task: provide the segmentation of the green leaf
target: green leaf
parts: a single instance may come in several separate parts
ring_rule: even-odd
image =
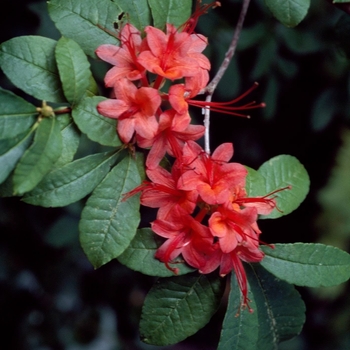
[[[8,177],[11,172],[15,167],[19,159],[20,159],[32,140],[32,136],[33,134],[31,129],[30,131],[23,134],[19,135],[14,138],[10,139],[0,140],[0,184]]]
[[[116,166],[112,170],[96,188],[88,200],[82,212],[80,223],[80,241],[83,249],[89,260],[95,268],[97,268],[116,258],[127,248],[134,237],[140,220],[139,205],[139,196],[134,196],[123,202],[123,195],[136,187],[140,184],[140,176],[138,172],[136,162],[133,157],[127,156]]]
[[[221,278],[215,273],[207,275],[201,275],[196,273],[190,275],[160,279],[154,285],[146,297],[142,311],[140,326],[140,330],[141,340],[146,343],[162,346],[176,343],[195,333],[209,322],[210,319],[217,309],[224,291],[225,280]]]
[[[266,183],[264,176],[257,171],[249,167],[245,166],[245,167],[248,171],[248,174],[246,178],[246,187],[245,187],[248,197],[255,197],[259,196],[264,195],[264,194]]]
[[[60,115],[58,119],[61,125],[62,145],[62,151],[61,155],[54,165],[55,168],[59,168],[68,163],[72,161],[76,152],[78,148],[81,134],[76,125],[69,114],[63,114],[65,115]]]
[[[96,57],[95,52],[96,48],[103,44],[118,44],[118,41],[114,35],[115,34],[114,23],[122,12],[117,4],[109,0],[50,0],[48,4],[49,15],[62,35],[76,41],[81,47],[86,54],[92,57]]]
[[[121,263],[133,270],[138,271],[144,274],[152,276],[165,277],[175,276],[173,272],[166,268],[165,264],[154,257],[156,251],[164,241],[149,228],[143,228],[136,231],[136,235],[128,247],[118,258]],[[179,270],[178,276],[179,275],[195,271],[179,259],[179,263],[175,265]]]
[[[30,192],[23,197],[23,201],[30,204],[39,205],[45,207],[61,207],[75,202],[83,198],[94,190],[95,187],[99,184],[109,171],[111,166],[115,163],[118,155],[113,152],[94,154],[67,164],[60,168],[54,170],[45,176],[43,180]]]
[[[304,167],[295,157],[288,155],[279,155],[264,163],[257,171],[265,178],[265,188],[261,188],[261,182],[256,186],[251,183],[251,187],[255,189],[248,194],[251,196],[264,196],[274,191],[282,189],[291,185],[291,189],[286,189],[276,193],[272,196],[276,199],[277,207],[271,214],[260,217],[263,218],[277,218],[288,214],[298,208],[305,198],[309,190],[310,180],[307,172]]]
[[[27,130],[33,125],[35,121],[35,117],[38,113],[35,106],[16,95],[10,91],[0,88],[0,139],[5,139],[14,137],[21,134]]]
[[[5,42],[0,45],[0,65],[3,71],[13,84],[28,94],[40,100],[44,100],[54,102],[66,102],[61,85],[54,56],[56,41],[48,38],[37,36],[23,36],[13,38]]]
[[[99,143],[103,145],[108,146],[117,147],[121,145],[121,142],[117,134],[116,129],[117,121],[114,119],[105,117],[98,113],[96,108],[97,104],[106,98],[99,96],[95,96],[93,97],[86,97],[73,109],[72,114],[73,118],[75,122],[78,126],[80,130],[88,136],[91,140]]]
[[[14,185],[14,190],[16,194],[23,194],[32,190],[50,170],[61,154],[62,148],[62,138],[59,123],[56,118],[44,118],[40,123],[37,129],[33,143],[30,147],[24,154],[17,166],[15,170],[13,179]]]
[[[299,294],[292,285],[278,279],[272,275],[259,265],[254,265],[250,266],[246,265],[246,269],[249,285],[249,305],[253,309],[253,313],[249,313],[247,309],[240,310],[240,306],[241,294],[235,276],[231,275],[231,288],[229,297],[228,306],[223,324],[218,350],[234,349],[237,350],[269,350],[278,348],[278,343],[291,338],[299,334],[305,321],[305,306]]]
[[[125,17],[128,22],[132,24],[141,31],[147,26],[152,24],[151,21],[151,14],[149,6],[147,0],[113,0],[125,14]]]
[[[334,0],[331,2],[336,3],[350,3],[350,0]]]
[[[177,27],[183,24],[188,20],[191,15],[192,5],[192,0],[166,0],[162,1],[156,0],[148,0],[151,10],[153,18],[154,26],[163,30],[165,29],[166,23],[171,23]]]
[[[300,23],[304,19],[307,14],[308,10],[310,6],[310,0],[265,0],[266,5],[277,19],[283,24],[288,27],[293,27]]]
[[[316,287],[327,286],[334,286],[346,281],[350,278],[350,254],[335,247],[322,244],[315,244],[295,243],[293,244],[276,244],[274,249],[267,247],[261,247],[265,254],[265,256],[261,263],[266,269],[276,276],[290,283],[301,286]]]
[[[73,105],[79,102],[86,93],[87,90],[90,85],[90,79],[91,75],[90,66],[86,56],[78,44],[74,40],[63,37],[58,41],[55,52],[58,69],[62,83],[63,92],[68,102]]]

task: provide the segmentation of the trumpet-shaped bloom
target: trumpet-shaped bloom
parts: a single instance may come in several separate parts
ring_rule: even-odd
[[[141,50],[142,39],[139,31],[135,27],[130,24],[126,24],[122,29],[119,36],[121,46],[118,46],[110,44],[106,44],[99,46],[95,52],[99,58],[115,66],[109,70],[104,79],[106,87],[113,87],[117,80],[124,78],[131,80],[137,80],[142,78],[145,68],[138,63],[137,57]]]
[[[233,154],[233,148],[232,144],[228,143],[223,144],[217,148],[211,156],[206,154],[203,150],[199,151],[190,141],[184,147],[184,154],[186,152],[187,164],[190,169],[183,174],[179,180],[179,187],[184,190],[197,190],[202,200],[206,203],[210,205],[222,204],[228,201],[231,195],[231,190],[236,188],[245,186],[245,179],[247,175],[247,171],[244,166],[238,163],[227,163]]]
[[[130,141],[134,133],[135,132],[145,138],[152,138],[158,129],[158,123],[155,116],[156,112],[160,105],[161,99],[158,90],[148,87],[142,87],[138,89],[134,84],[127,79],[123,78],[118,80],[115,84],[114,91],[116,99],[110,99],[100,102],[97,107],[98,112],[103,115],[110,118],[118,119],[118,123],[117,127],[118,133],[122,141],[126,143]]]
[[[146,27],[145,31],[147,35],[146,39],[148,44],[149,50],[145,50],[141,52],[138,58],[138,62],[149,71],[168,79],[173,80],[198,74],[198,69],[210,69],[210,64],[207,58],[198,51],[205,49],[206,44],[206,40],[203,42],[205,45],[199,45],[197,40],[193,39],[191,34],[184,32],[179,32],[172,24],[167,24],[167,33],[151,26]]]
[[[156,219],[152,224],[152,230],[158,235],[168,239],[158,249],[155,255],[156,258],[165,263],[168,268],[176,273],[178,271],[169,265],[173,260],[181,254],[184,259],[193,267],[198,268],[206,262],[205,252],[210,248],[212,240],[208,228],[184,211],[179,208],[176,209],[168,216],[167,220]]]
[[[171,109],[164,112],[160,115],[158,129],[154,137],[147,139],[140,136],[137,138],[137,142],[140,147],[145,148],[151,147],[151,148],[146,160],[146,166],[149,168],[156,168],[166,153],[174,157],[178,158],[181,154],[184,143],[189,140],[196,140],[203,136],[205,130],[204,126],[198,125],[190,125],[190,117],[188,113],[182,114],[178,114],[175,110]]]

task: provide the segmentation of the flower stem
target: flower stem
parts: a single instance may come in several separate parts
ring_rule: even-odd
[[[219,69],[215,76],[205,89],[206,97],[206,102],[210,103],[212,99],[212,96],[218,84],[222,78],[228,67],[235,53],[240,35],[250,2],[250,0],[243,0],[242,8],[236,26],[232,40]],[[206,154],[210,154],[209,128],[210,124],[210,108],[205,108],[203,113],[204,115],[204,124],[205,128],[204,141],[204,146]]]

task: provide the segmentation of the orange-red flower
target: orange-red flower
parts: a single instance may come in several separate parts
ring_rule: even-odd
[[[160,115],[158,129],[155,135],[151,138],[147,139],[138,135],[137,140],[138,145],[143,148],[150,148],[150,151],[147,157],[146,162],[147,168],[156,168],[166,153],[174,157],[178,158],[181,154],[184,143],[189,140],[197,140],[203,136],[205,130],[203,125],[190,125],[190,117],[187,112],[184,114],[178,114],[174,109],[168,109]]]
[[[123,142],[128,143],[135,132],[145,138],[152,138],[155,134],[158,128],[158,123],[155,114],[161,103],[161,99],[158,90],[148,87],[144,87],[138,88],[126,78],[118,79],[114,86],[114,91],[116,99],[108,99],[99,103],[97,107],[98,112],[103,115],[110,118],[118,119],[117,131],[120,137]]]
[[[137,58],[141,50],[142,42],[140,31],[136,29],[133,25],[127,23],[122,29],[119,36],[120,42],[120,46],[109,44],[100,45],[95,52],[99,58],[115,66],[109,70],[104,79],[106,87],[113,87],[117,80],[124,78],[134,81],[140,79],[144,76],[145,68],[139,64]]]
[[[145,50],[141,52],[138,58],[138,62],[149,71],[167,79],[173,80],[196,75],[203,66],[205,70],[210,68],[210,64],[207,58],[200,53],[206,45],[206,40],[197,38],[193,38],[192,35],[185,32],[179,32],[172,24],[167,24],[167,33],[151,26],[145,27],[146,39],[150,50]],[[202,45],[198,44],[198,40],[202,41]],[[156,88],[159,87],[157,82]]]
[[[244,166],[238,163],[228,163],[233,154],[233,148],[231,143],[226,143],[219,146],[211,156],[207,154],[193,142],[189,141],[184,147],[184,155],[188,166],[189,170],[184,173],[179,180],[179,188],[186,190],[197,190],[202,200],[206,203],[210,205],[222,204],[228,201],[231,195],[231,191],[237,187],[245,187],[245,179],[247,175],[247,171]]]

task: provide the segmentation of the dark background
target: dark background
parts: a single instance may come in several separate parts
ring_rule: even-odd
[[[246,100],[266,101],[267,107],[263,110],[252,111],[250,120],[213,113],[211,119],[211,148],[215,149],[221,142],[233,142],[235,149],[234,160],[257,169],[263,162],[279,154],[292,154],[303,163],[311,178],[311,189],[307,198],[297,211],[277,220],[261,220],[259,224],[266,242],[319,242],[333,245],[350,252],[350,130],[350,15],[325,1],[314,0],[307,18],[294,29],[287,28],[275,20],[261,0],[254,0],[251,4],[235,58],[217,90],[214,100],[218,101],[234,99],[257,81],[261,84]],[[24,204],[17,198],[2,198],[0,204],[0,348],[12,350],[74,350],[159,349],[139,343],[137,330],[143,299],[155,280],[132,271],[113,261],[95,271],[90,264],[79,246],[78,233],[79,217],[84,201],[62,208],[47,209]],[[315,349],[320,350],[350,349],[350,310],[349,283],[332,288],[299,289],[307,306],[306,323],[300,336],[279,346],[283,350]],[[22,35],[40,35],[59,39],[59,34],[47,14],[45,1],[2,0],[0,16],[0,42]],[[221,6],[200,19],[197,31],[208,36],[210,45],[206,51],[215,72],[229,44],[240,9],[240,0],[223,0]],[[205,328],[184,342],[164,349],[213,350],[218,342],[225,306],[224,302],[219,311]],[[0,86],[23,95],[0,74]],[[93,64],[94,72],[102,87],[103,70]],[[79,152],[87,152],[92,146],[85,139]],[[197,111],[192,111],[199,122],[202,118]]]

